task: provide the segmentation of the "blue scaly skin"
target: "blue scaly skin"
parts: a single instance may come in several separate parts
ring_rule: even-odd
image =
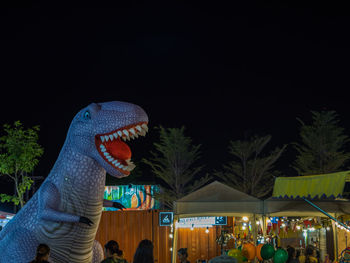
[[[37,192],[6,226],[0,233],[0,262],[9,263],[27,263],[35,257],[36,248],[40,242],[50,245],[52,262],[89,263],[93,261],[93,251],[97,251],[94,240],[102,211],[103,206],[122,208],[122,206],[107,200],[103,200],[106,172],[113,176],[120,178],[129,175],[134,166],[130,159],[131,155],[130,149],[124,141],[146,135],[148,118],[143,109],[136,105],[124,102],[115,101],[103,103],[92,104],[78,112],[70,125],[66,139],[57,160],[49,174]]]

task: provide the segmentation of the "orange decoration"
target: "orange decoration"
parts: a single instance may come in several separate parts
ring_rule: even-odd
[[[253,260],[255,258],[256,254],[256,249],[254,245],[250,243],[246,243],[248,244],[244,244],[242,249],[242,253],[244,257],[245,257],[249,260]]]
[[[257,257],[259,261],[263,261],[263,258],[261,256],[261,249],[263,245],[264,244],[258,244],[260,245],[256,246],[256,257]]]

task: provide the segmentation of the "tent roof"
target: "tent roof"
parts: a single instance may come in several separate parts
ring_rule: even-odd
[[[302,199],[282,199],[271,198],[264,200],[264,214],[271,216],[318,216],[325,217],[325,215],[312,206]],[[334,214],[340,215],[343,214],[350,214],[350,204],[349,200],[342,199],[344,200],[312,200],[312,203],[319,207],[324,211],[334,216]]]
[[[277,177],[274,184],[273,197],[278,198],[302,198],[302,197],[314,199],[330,199],[341,198],[343,194],[344,187],[348,176],[350,175],[350,171],[344,171],[340,172],[327,174],[304,176],[290,177]]]
[[[222,215],[237,216],[257,214],[262,212],[261,200],[239,191],[215,180],[214,182],[176,201],[174,206],[175,214],[185,217],[196,216],[217,216]]]
[[[215,181],[210,184],[203,187],[194,192],[193,192],[176,201],[179,202],[221,202],[242,201],[259,201],[259,199],[237,190],[224,184],[217,181]]]

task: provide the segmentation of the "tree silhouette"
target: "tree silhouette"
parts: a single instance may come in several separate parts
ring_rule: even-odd
[[[321,174],[330,173],[340,171],[346,168],[346,165],[350,158],[350,153],[345,151],[347,143],[349,142],[349,137],[344,134],[344,129],[338,125],[339,121],[338,114],[334,111],[320,111],[322,112],[311,111],[312,117],[312,123],[309,125],[305,124],[302,120],[297,119],[301,125],[300,131],[301,143],[295,143],[293,144],[298,154],[295,161],[292,166],[300,175]]]
[[[238,190],[259,198],[264,197],[272,191],[274,180],[274,178],[281,173],[274,168],[274,165],[285,149],[286,145],[281,148],[277,148],[267,155],[263,155],[263,152],[266,146],[271,140],[271,136],[269,135],[264,137],[254,136],[250,139],[233,141],[230,141],[229,152],[232,156],[233,160],[224,165],[222,171],[214,171],[214,175],[220,178],[228,185]]]
[[[150,152],[152,156],[149,160],[143,159],[144,163],[150,166],[152,171],[157,178],[161,179],[161,193],[156,194],[156,198],[166,206],[166,207],[171,209],[174,201],[199,188],[208,182],[211,178],[207,175],[197,180],[195,179],[197,174],[202,170],[203,166],[195,166],[196,161],[200,158],[200,145],[193,145],[190,137],[186,137],[184,133],[185,129],[184,127],[178,128],[164,128],[161,126],[156,127],[159,131],[159,142],[154,143],[155,151]]]

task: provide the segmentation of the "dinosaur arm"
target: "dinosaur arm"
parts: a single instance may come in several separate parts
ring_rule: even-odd
[[[41,219],[52,221],[61,222],[79,222],[80,218],[79,216],[59,211],[60,199],[60,194],[58,188],[52,183],[48,181],[44,183],[44,185],[40,188],[39,197],[39,215]]]

